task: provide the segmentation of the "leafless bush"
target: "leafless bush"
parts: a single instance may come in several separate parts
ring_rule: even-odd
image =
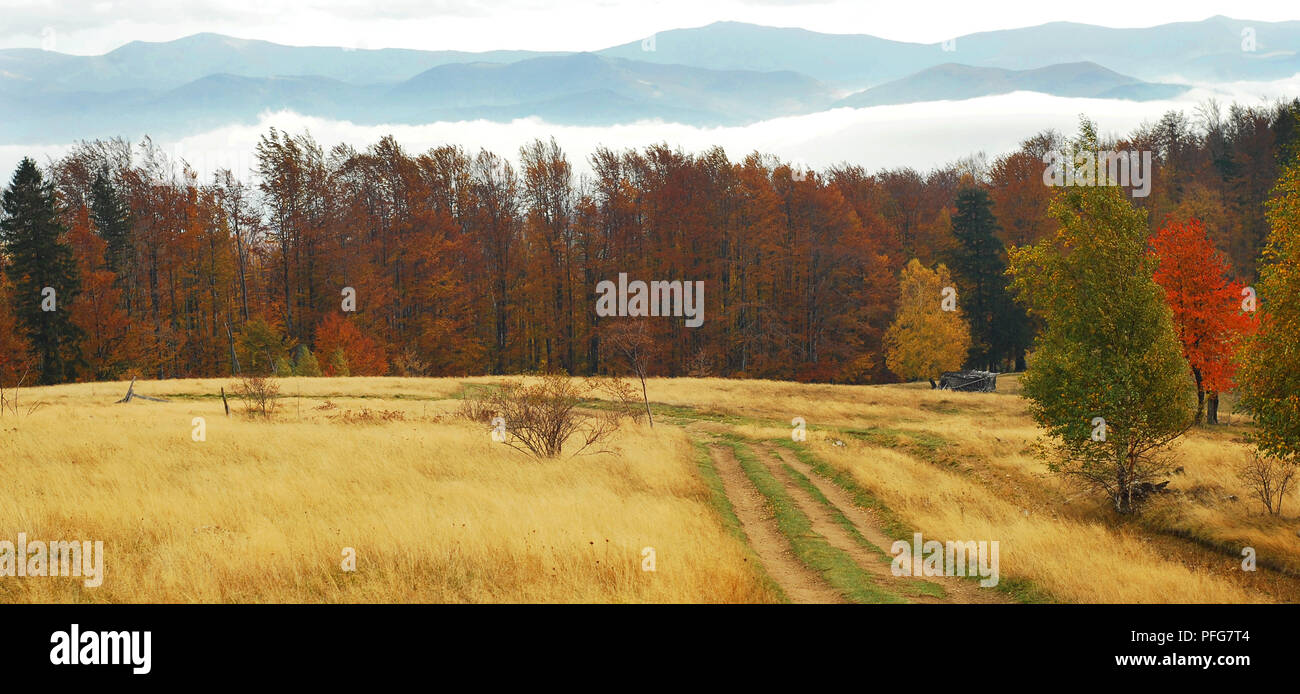
[[[646,416],[652,427],[654,423],[648,398],[646,383],[650,365],[655,358],[658,350],[655,342],[644,321],[622,321],[606,326],[601,345],[610,355],[622,359],[626,364],[628,369],[638,377],[640,381]]]
[[[6,390],[0,380],[0,416],[4,416],[7,410],[15,417],[22,415],[29,416],[47,404],[43,401],[37,401],[25,404],[20,410],[19,401],[19,394],[27,375],[26,370],[13,387]]]
[[[581,408],[582,402],[605,384],[594,380],[580,381],[561,374],[544,375],[531,382],[507,382],[492,390],[484,389],[467,398],[460,411],[461,416],[477,423],[491,422],[499,416],[505,424],[505,444],[538,458],[553,458],[559,456],[572,438],[576,441],[576,447],[571,447],[572,455],[610,452],[603,446],[618,429],[624,408],[598,409]]]
[[[1295,484],[1297,471],[1300,465],[1293,461],[1286,461],[1270,456],[1253,453],[1251,457],[1239,466],[1238,475],[1262,503],[1270,515],[1281,515],[1283,501],[1289,491]]]
[[[252,416],[260,416],[264,418],[270,418],[278,407],[279,385],[275,378],[271,376],[255,375],[242,375],[231,387],[231,392],[245,403],[245,412]]]
[[[638,424],[646,418],[646,413],[642,408],[642,400],[636,389],[635,385],[626,379],[618,377],[591,377],[587,382],[592,392],[602,394],[609,398],[612,408],[618,415],[628,417]]]
[[[472,390],[466,392],[457,411],[457,415],[474,423],[487,424],[497,415],[495,400],[492,396],[493,387],[479,386],[471,386]]]
[[[396,373],[404,377],[423,377],[427,373],[429,366],[426,362],[419,358],[418,353],[413,349],[409,347],[394,359],[393,366]]]
[[[688,376],[695,378],[707,378],[714,376],[714,361],[710,352],[704,348],[700,348],[687,358],[686,367]]]

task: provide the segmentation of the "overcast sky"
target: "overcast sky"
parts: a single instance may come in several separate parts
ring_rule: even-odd
[[[1094,0],[1084,3],[1013,0],[990,2],[931,0],[927,2],[814,0],[289,0],[0,0],[0,48],[44,46],[60,52],[87,55],[105,53],[131,40],[166,41],[204,31],[295,45],[334,45],[361,48],[405,47],[427,49],[489,50],[503,48],[542,50],[592,50],[640,39],[657,31],[731,20],[778,26],[795,26],[828,33],[865,33],[892,39],[931,43],[974,32],[1034,25],[1052,21],[1075,21],[1115,27],[1138,27],[1178,21],[1196,21],[1218,14],[1259,21],[1291,20],[1300,16],[1293,0],[1187,0],[1151,2],[1128,0]]]

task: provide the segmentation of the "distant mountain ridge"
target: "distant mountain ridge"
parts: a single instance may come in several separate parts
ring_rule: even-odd
[[[376,50],[290,46],[205,33],[163,43],[132,42],[101,56],[75,56],[32,49],[0,49],[0,143],[31,143],[116,135],[183,135],[222,124],[252,122],[261,112],[280,109],[367,124],[483,119],[503,121],[535,115],[557,124],[601,125],[656,119],[702,126],[733,125],[827,109],[960,99],[1025,90],[1064,96],[1142,100],[1170,98],[1186,88],[1163,79],[1171,74],[1185,80],[1272,80],[1300,73],[1300,21],[1265,23],[1217,17],[1135,30],[1062,23],[960,36],[948,45],[900,42],[867,35],[838,35],[731,22],[660,32],[652,38],[590,52]],[[1254,50],[1244,50],[1242,31],[1250,29]]]
[[[511,62],[550,54],[530,51],[493,51],[481,53],[403,49],[354,49],[342,47],[298,47],[257,40],[242,39],[211,33],[202,33],[167,42],[131,42],[100,56],[73,56],[32,49],[0,49],[0,73],[16,73],[58,89],[72,91],[114,91],[134,89],[169,90],[214,74],[229,74],[247,77],[267,77],[312,75],[357,84],[398,83],[438,65],[468,62]]]
[[[631,61],[588,53],[536,57],[509,63],[476,62],[439,65],[396,84],[357,84],[317,75],[254,77],[226,73],[212,74],[163,92],[136,89],[108,92],[47,90],[0,101],[0,121],[5,122],[3,137],[14,142],[106,136],[126,132],[134,136],[143,121],[154,136],[177,136],[234,123],[253,123],[262,111],[287,109],[310,115],[367,124],[432,122],[482,119],[504,121],[533,116],[564,124],[605,125],[651,119],[711,126],[730,125],[825,109],[836,100],[836,92],[816,80],[793,72],[724,71]]]
[[[1090,62],[1143,81],[1165,81],[1175,76],[1188,81],[1267,80],[1289,77],[1300,71],[1300,21],[1260,22],[1217,16],[1197,22],[1170,23],[1146,28],[1113,28],[1065,22],[957,36],[949,45],[902,42],[866,35],[822,34],[802,29],[765,27],[734,22],[721,22],[698,28],[674,30],[655,34],[654,51],[644,51],[639,41],[606,49],[600,53],[655,62],[686,64],[714,69],[785,69],[803,73],[827,83],[856,90],[895,80],[931,67],[953,62],[972,66],[1024,70],[1069,63]],[[1243,31],[1250,29],[1253,43],[1247,47]]]
[[[1107,98],[1140,101],[1172,98],[1188,90],[1185,85],[1150,83],[1125,76],[1091,62],[1079,62],[1026,70],[1010,70],[999,68],[975,67],[951,63],[925,69],[916,74],[856,93],[837,102],[836,106],[864,107],[941,100],[959,100],[1022,91],[1042,92],[1064,97]]]

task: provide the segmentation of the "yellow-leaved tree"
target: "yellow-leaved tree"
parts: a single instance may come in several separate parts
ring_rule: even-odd
[[[957,304],[955,287],[947,267],[940,263],[935,270],[928,269],[916,259],[912,259],[900,274],[900,297],[896,319],[885,334],[886,365],[897,376],[908,381],[939,376],[942,372],[959,369],[966,358],[971,341],[970,330]]]

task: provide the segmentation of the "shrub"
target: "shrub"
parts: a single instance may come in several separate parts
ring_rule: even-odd
[[[489,424],[497,412],[495,400],[491,393],[496,387],[472,386],[473,390],[466,393],[457,412],[459,417],[478,424]]]
[[[401,410],[371,410],[363,406],[359,411],[343,410],[329,417],[333,421],[346,424],[379,424],[406,421],[406,416]]]
[[[250,375],[243,375],[231,387],[231,392],[245,403],[245,412],[250,415],[268,418],[272,415],[278,406],[279,386],[275,378],[270,376]]]
[[[530,382],[505,382],[495,389],[485,389],[467,398],[461,409],[461,416],[480,424],[500,417],[505,421],[506,445],[539,458],[553,458],[559,456],[572,438],[577,440],[571,454],[609,452],[603,447],[617,430],[625,408],[621,406],[608,409],[588,409],[580,407],[586,397],[595,394],[603,383],[595,380],[579,381],[562,374],[549,374]]]
[[[336,349],[330,355],[327,375],[331,376],[346,377],[351,375],[346,356],[342,349]]]
[[[275,366],[273,373],[274,375],[282,377],[295,375],[293,366],[292,366],[287,358],[282,356],[276,359]]]
[[[316,357],[312,351],[304,346],[300,346],[293,369],[294,374],[298,376],[309,377],[318,377],[322,375],[321,367]]]
[[[425,376],[430,366],[420,358],[416,350],[408,347],[395,359],[392,365],[397,375],[405,377],[421,377]]]
[[[1293,462],[1266,455],[1255,453],[1238,468],[1238,475],[1262,503],[1269,514],[1281,516],[1282,504],[1288,492],[1294,485],[1298,466]]]
[[[605,395],[611,401],[611,406],[618,415],[628,417],[638,424],[647,417],[647,410],[642,409],[643,398],[633,383],[625,378],[604,376],[606,377],[591,377],[587,382],[592,392]]]

